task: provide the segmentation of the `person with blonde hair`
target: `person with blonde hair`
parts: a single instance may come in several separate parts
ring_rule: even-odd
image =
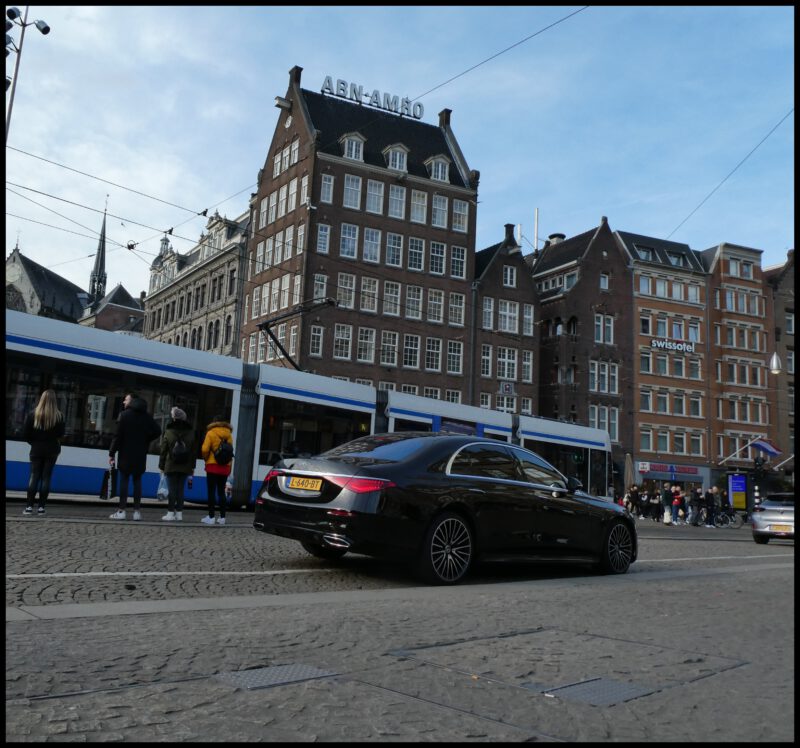
[[[52,472],[61,449],[60,440],[65,435],[65,423],[63,415],[58,409],[55,393],[51,388],[43,392],[36,407],[26,418],[23,434],[25,439],[31,446],[29,457],[31,464],[31,470],[27,493],[27,500],[23,514],[32,515],[35,496],[38,490],[39,498],[37,514],[45,515],[45,505],[49,495]]]

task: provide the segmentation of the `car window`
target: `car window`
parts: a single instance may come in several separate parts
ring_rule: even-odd
[[[557,485],[565,488],[566,486],[562,476],[550,465],[543,460],[532,454],[521,450],[512,448],[512,452],[519,462],[521,471],[525,479],[533,483],[543,484],[548,486]]]
[[[468,475],[514,480],[518,480],[515,461],[505,447],[486,444],[473,444],[465,447],[458,452],[454,459],[450,470],[451,474]]]
[[[768,494],[763,502],[772,505],[784,507],[793,507],[795,502],[794,495],[792,494]]]
[[[322,456],[327,457],[368,457],[372,459],[391,462],[400,461],[412,455],[429,443],[425,438],[408,438],[401,434],[386,434],[388,435],[373,436],[357,439],[326,451]]]

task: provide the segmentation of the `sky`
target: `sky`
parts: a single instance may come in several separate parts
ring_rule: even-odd
[[[30,6],[28,21],[45,20],[51,30],[45,37],[32,25],[26,29],[21,55],[7,54],[6,74],[17,80],[6,144],[6,256],[18,244],[23,254],[87,290],[103,215],[107,204],[107,292],[120,283],[135,297],[149,288],[149,268],[169,227],[173,249],[184,253],[194,247],[206,225],[202,210],[235,218],[245,212],[267,154],[279,113],[274,98],[286,94],[292,66],[303,67],[301,87],[319,92],[327,76],[421,102],[424,122],[436,125],[440,110],[452,109],[451,125],[470,169],[480,171],[476,250],[502,241],[506,223],[520,225],[525,255],[554,232],[572,236],[595,228],[606,215],[611,228],[681,242],[699,251],[727,242],[763,250],[762,267],[782,264],[794,243],[794,7],[686,7],[484,6],[473,7],[91,6]],[[8,32],[19,45],[20,28]]]

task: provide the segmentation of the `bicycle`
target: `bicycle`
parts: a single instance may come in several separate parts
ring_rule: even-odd
[[[741,528],[744,522],[742,516],[731,507],[727,506],[720,509],[715,516],[715,526],[720,527],[731,527],[735,529]]]

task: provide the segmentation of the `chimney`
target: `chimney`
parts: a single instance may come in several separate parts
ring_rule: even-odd
[[[289,71],[290,79],[290,85],[294,84],[299,88],[301,80],[301,75],[303,68],[299,66],[295,66]]]
[[[515,229],[515,225],[508,222],[505,226],[505,237],[500,247],[507,249],[509,255],[519,253],[521,252],[521,248],[517,242],[514,235]]]
[[[439,125],[441,129],[449,128],[450,124],[450,117],[453,111],[445,107],[439,114]]]
[[[565,234],[561,233],[553,233],[548,236],[548,245],[550,246],[554,245],[559,242],[564,240],[566,238]]]

